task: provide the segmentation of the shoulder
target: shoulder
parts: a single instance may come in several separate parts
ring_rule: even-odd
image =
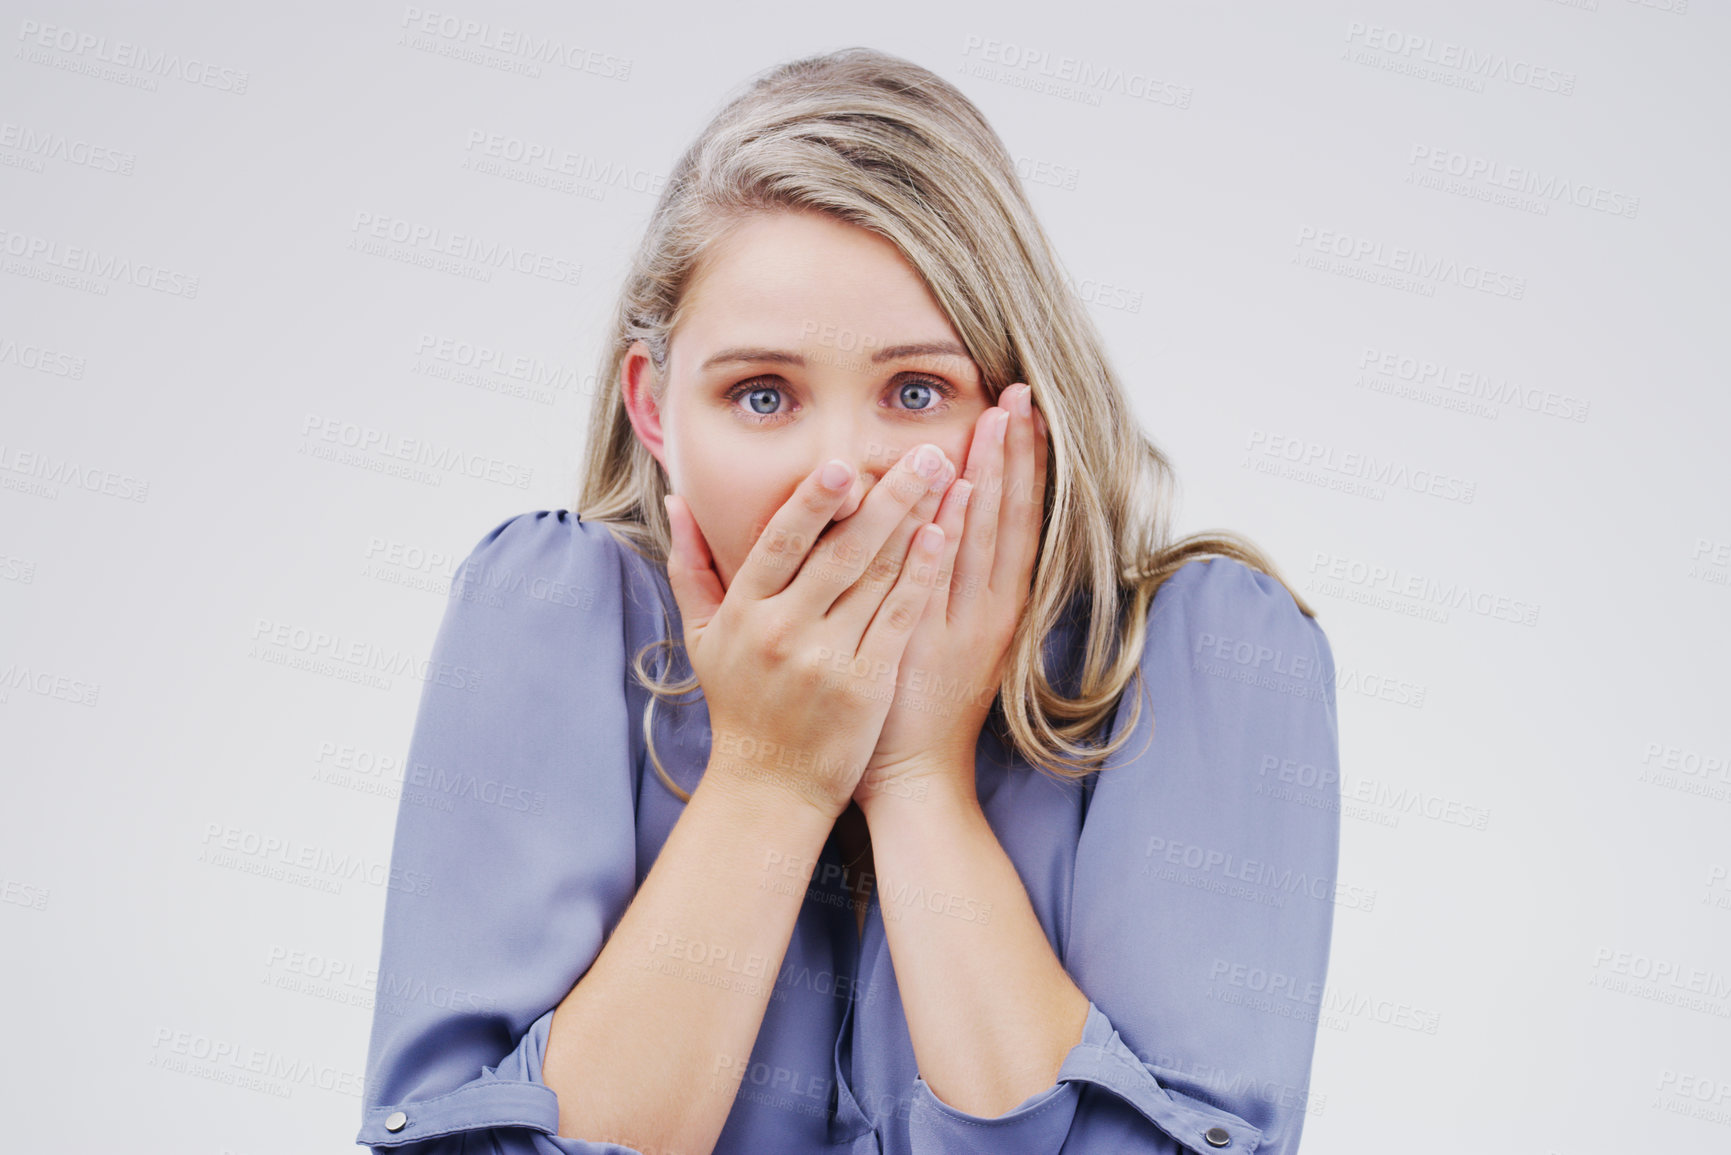
[[[1193,560],[1180,567],[1158,590],[1150,610],[1148,650],[1181,648],[1186,658],[1227,661],[1257,669],[1274,666],[1303,673],[1326,673],[1332,682],[1333,658],[1326,634],[1317,620],[1304,614],[1285,585],[1275,577],[1232,558],[1222,556]],[[1312,663],[1320,668],[1315,672],[1303,668]]]
[[[567,566],[588,567],[603,562],[617,565],[615,551],[620,547],[610,532],[600,523],[583,521],[574,512],[564,509],[531,511],[512,515],[496,525],[475,543],[465,562],[465,568],[477,569],[482,566],[510,563],[546,570]]]
[[[541,510],[515,514],[496,525],[472,547],[453,581],[452,597],[472,600],[484,594],[494,598],[515,595],[588,609],[606,594],[619,588],[621,546],[602,523],[585,522],[569,510]]]
[[[1186,562],[1160,586],[1151,605],[1141,669],[1157,701],[1182,703],[1179,716],[1199,718],[1213,712],[1223,719],[1265,715],[1270,710],[1315,708],[1332,723],[1336,708],[1336,666],[1329,639],[1319,623],[1301,611],[1289,590],[1276,577],[1231,558],[1220,556]]]
[[[547,694],[559,699],[573,679],[605,679],[617,666],[622,647],[622,577],[617,544],[603,525],[581,523],[574,513],[560,510],[517,513],[494,526],[471,548],[454,575],[436,645],[439,662],[478,672],[465,681],[482,685],[483,695],[497,697],[492,710],[517,710],[523,702],[542,703]]]

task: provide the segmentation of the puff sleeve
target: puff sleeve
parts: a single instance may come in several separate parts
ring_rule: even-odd
[[[1161,587],[1153,605],[1141,672],[1147,695],[1135,734],[1094,781],[1078,844],[1064,963],[1090,1003],[1081,1041],[1068,1053],[1053,1085],[994,1120],[954,1110],[917,1080],[909,1133],[914,1155],[945,1155],[1006,1150],[1083,1155],[1132,1152],[1243,1155],[1295,1155],[1309,1098],[1309,1078],[1338,893],[1339,765],[1333,656],[1326,636],[1277,580],[1230,558],[1188,562]],[[1128,699],[1120,704],[1111,732],[1115,738],[1132,711]]]
[[[475,546],[457,572],[425,676],[396,821],[358,1145],[398,1154],[610,1155],[630,1148],[557,1136],[558,1099],[540,1076],[553,1011],[591,964],[635,892],[636,835],[623,680],[624,644],[619,548],[605,528],[561,511],[518,514],[499,525]]]

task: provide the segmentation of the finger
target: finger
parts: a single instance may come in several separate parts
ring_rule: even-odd
[[[1032,506],[1029,537],[1030,547],[1027,553],[1021,584],[1022,589],[1031,589],[1031,580],[1045,528],[1044,515],[1046,493],[1052,483],[1049,461],[1050,449],[1048,427],[1037,406],[1033,409],[1035,455],[1035,490],[1038,495]]]
[[[670,493],[663,498],[670,526],[671,546],[667,566],[669,583],[681,615],[682,624],[688,643],[695,632],[713,619],[726,593],[713,567],[712,555],[684,499]]]
[[[931,480],[927,490],[903,518],[855,583],[839,596],[831,606],[828,616],[833,620],[849,623],[853,631],[849,636],[856,639],[864,633],[868,623],[899,574],[914,536],[921,526],[932,521],[954,477],[954,466],[945,454],[940,470]]]
[[[878,608],[856,650],[857,658],[865,660],[868,669],[897,669],[909,637],[924,615],[925,606],[932,592],[943,547],[943,528],[934,523],[922,527],[914,536],[912,545],[894,585]]]
[[[1043,501],[1043,478],[1036,476],[1036,434],[1032,412],[1030,391],[1024,388],[1012,402],[1010,422],[1006,440],[1004,501],[998,521],[1002,538],[992,567],[990,587],[993,592],[1025,593],[1028,573],[1038,547]]]
[[[828,618],[910,512],[926,495],[934,482],[919,472],[918,461],[922,450],[930,450],[940,476],[947,459],[939,447],[924,442],[909,452],[873,486],[858,510],[842,523],[825,530],[812,553],[812,559],[796,576],[788,591],[798,612]],[[841,631],[849,642],[856,642],[863,633],[877,602],[856,608],[857,602],[846,607],[847,627]]]
[[[965,533],[959,552],[955,580],[959,580],[965,589],[982,592],[988,587],[996,554],[999,529],[999,511],[1003,498],[1003,468],[1005,447],[1001,430],[1009,417],[1008,411],[1000,406],[988,410],[980,422],[969,458],[969,478],[973,483]],[[1013,396],[1001,396],[999,401],[1009,404]]]
[[[925,617],[943,622],[947,625],[972,596],[971,591],[956,588],[954,572],[965,529],[966,510],[972,493],[972,482],[958,479],[949,489],[936,522],[945,532],[945,548]]]
[[[811,471],[772,517],[757,538],[728,590],[745,599],[764,599],[779,593],[794,582],[824,527],[843,504],[854,479],[853,468],[845,462],[826,462]],[[827,477],[841,484],[833,486],[826,483],[826,472],[833,463],[842,467]]]

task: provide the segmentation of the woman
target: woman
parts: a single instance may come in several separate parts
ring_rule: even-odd
[[[482,538],[458,574],[417,719],[392,868],[427,885],[389,892],[360,1144],[417,1155],[469,1152],[1295,1152],[1301,1131],[1332,922],[1339,832],[1333,654],[1321,627],[1254,548],[1227,537],[1168,539],[1168,464],[1143,434],[993,132],[963,95],[922,67],[856,48],[778,67],[723,109],[675,168],[623,291],[595,406],[580,510],[520,514]],[[647,664],[657,651],[692,671],[671,684]]]

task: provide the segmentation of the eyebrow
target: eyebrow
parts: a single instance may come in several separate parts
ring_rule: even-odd
[[[804,367],[806,363],[804,356],[787,351],[760,347],[736,347],[722,350],[705,360],[699,368],[706,370],[721,364],[770,362]],[[965,349],[951,340],[897,345],[878,350],[869,357],[874,364],[911,357],[937,355],[971,360]]]

